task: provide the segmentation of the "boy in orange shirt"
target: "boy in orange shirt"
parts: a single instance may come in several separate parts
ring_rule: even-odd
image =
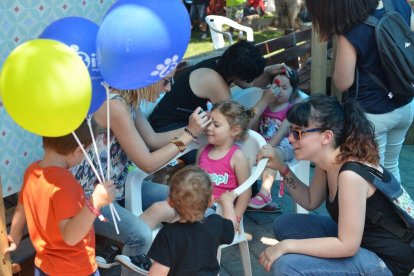
[[[21,240],[24,227],[27,222],[30,237],[36,251],[35,264],[35,275],[99,275],[95,258],[95,237],[92,225],[95,219],[100,213],[99,209],[112,201],[113,197],[114,186],[112,180],[96,186],[91,198],[86,198],[82,188],[68,169],[83,160],[83,153],[72,134],[60,137],[43,137],[44,156],[42,160],[32,163],[27,169],[24,176],[23,185],[19,197],[19,201],[13,217],[11,230],[9,236],[10,246],[6,249],[5,253],[15,250]],[[85,121],[75,132],[84,147],[89,146],[92,142],[92,137]]]

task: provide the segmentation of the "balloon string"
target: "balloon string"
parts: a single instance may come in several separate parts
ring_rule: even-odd
[[[119,231],[116,220],[115,219],[115,213],[118,219],[119,217],[117,211],[116,212],[115,208],[112,203],[111,203],[109,207],[110,209],[114,224],[116,231],[116,232],[119,236]]]
[[[99,170],[100,170],[101,176],[102,179],[106,179],[105,178],[103,171],[102,166],[99,155],[95,138],[95,135],[92,129],[91,122],[92,117],[90,114],[87,119],[87,123],[89,128],[92,139],[92,143],[94,150],[95,155]]]
[[[88,155],[80,141],[78,137],[74,131],[72,131],[72,133],[74,137],[82,151],[88,163],[95,174],[100,184],[104,183],[103,182],[98,173],[96,169]]]
[[[110,118],[109,99],[109,95],[110,91],[109,87],[105,87],[106,89],[107,98],[106,102],[107,108],[107,179],[110,180],[111,178],[111,171],[110,167],[111,167],[110,148]]]
[[[102,184],[103,184],[102,180],[99,175],[96,169],[88,155],[84,148],[75,132],[73,130],[72,134],[77,142],[83,153],[86,159],[92,170],[95,174],[99,183]],[[115,218],[115,217],[114,213],[120,222],[120,220],[119,216],[114,206],[113,207],[113,203],[110,203],[110,206],[111,210],[114,209],[111,212],[115,227],[117,231],[117,234],[119,234],[118,227]],[[98,216],[98,217],[100,221],[106,221],[105,217],[102,214]]]
[[[77,142],[83,153],[88,163],[95,174],[100,184],[101,183],[102,185],[102,180],[99,175],[96,169],[88,155],[85,150],[83,146],[78,137],[74,131],[72,131],[72,134]],[[98,217],[100,221],[105,221],[105,217],[102,214]]]

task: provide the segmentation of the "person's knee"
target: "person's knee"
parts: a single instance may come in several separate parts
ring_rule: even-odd
[[[295,214],[283,214],[275,219],[273,223],[273,229],[276,239],[280,241],[286,239],[288,234],[286,230],[290,224],[292,219]]]
[[[137,218],[138,223],[131,225],[131,228],[127,237],[125,241],[125,246],[130,247],[150,248],[149,247],[152,242],[152,229],[146,224],[141,220]]]
[[[272,264],[271,269],[271,274],[274,275],[290,275],[288,276],[296,275],[300,275],[294,262],[295,257],[294,259],[295,254],[287,254],[280,257]]]

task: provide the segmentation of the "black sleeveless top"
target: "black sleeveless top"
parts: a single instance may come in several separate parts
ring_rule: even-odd
[[[380,226],[373,223],[366,216],[361,246],[362,247],[375,253],[382,259],[393,274],[394,275],[408,275],[412,270],[414,266],[414,253],[410,245],[402,242],[397,237],[390,233]],[[404,227],[405,225],[393,208],[392,203],[384,196],[382,192],[377,189],[371,197],[367,198],[366,205],[384,214],[388,218]],[[338,223],[339,210],[338,201],[338,191],[333,201],[334,202],[329,202],[329,195],[327,198],[326,203],[326,207],[331,217]]]
[[[190,110],[194,110],[199,106],[205,110],[207,110],[206,106],[208,99],[201,98],[195,95],[190,87],[189,80],[190,74],[195,70],[202,68],[209,68],[215,71],[218,71],[216,62],[217,58],[213,58],[211,59],[205,60],[193,66],[186,71],[185,71],[177,77],[172,87],[170,92],[166,93],[157,105],[149,117],[149,121],[155,131],[158,128],[177,123],[182,123],[185,125],[188,121],[189,117],[191,113],[179,110],[179,108]]]

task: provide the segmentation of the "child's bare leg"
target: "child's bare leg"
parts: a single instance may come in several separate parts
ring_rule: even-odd
[[[267,168],[263,171],[262,178],[262,183],[261,187],[260,192],[267,196],[270,195],[272,186],[274,182],[276,173],[276,171],[272,169],[268,168]]]
[[[167,201],[161,201],[153,204],[140,215],[140,217],[143,221],[149,225],[151,229],[153,229],[162,222],[167,222],[171,223],[178,220],[178,216],[173,208],[172,208],[168,205]]]
[[[272,200],[271,191],[275,178],[276,174],[276,171],[268,168],[267,168],[263,171],[262,176],[262,184],[259,193],[249,201],[249,207],[253,208],[254,209],[261,209],[267,206],[269,206],[273,208],[274,205],[271,204]],[[282,151],[278,148],[274,149],[281,160],[284,160],[284,155]],[[275,211],[277,211],[276,208]],[[266,210],[269,211],[271,210]]]
[[[270,195],[272,186],[274,182],[277,171],[267,168],[263,171],[262,178],[262,183],[261,187],[260,192],[266,195],[266,196]],[[275,150],[275,151],[278,156],[280,160],[284,160],[284,154],[280,149],[276,147]]]

